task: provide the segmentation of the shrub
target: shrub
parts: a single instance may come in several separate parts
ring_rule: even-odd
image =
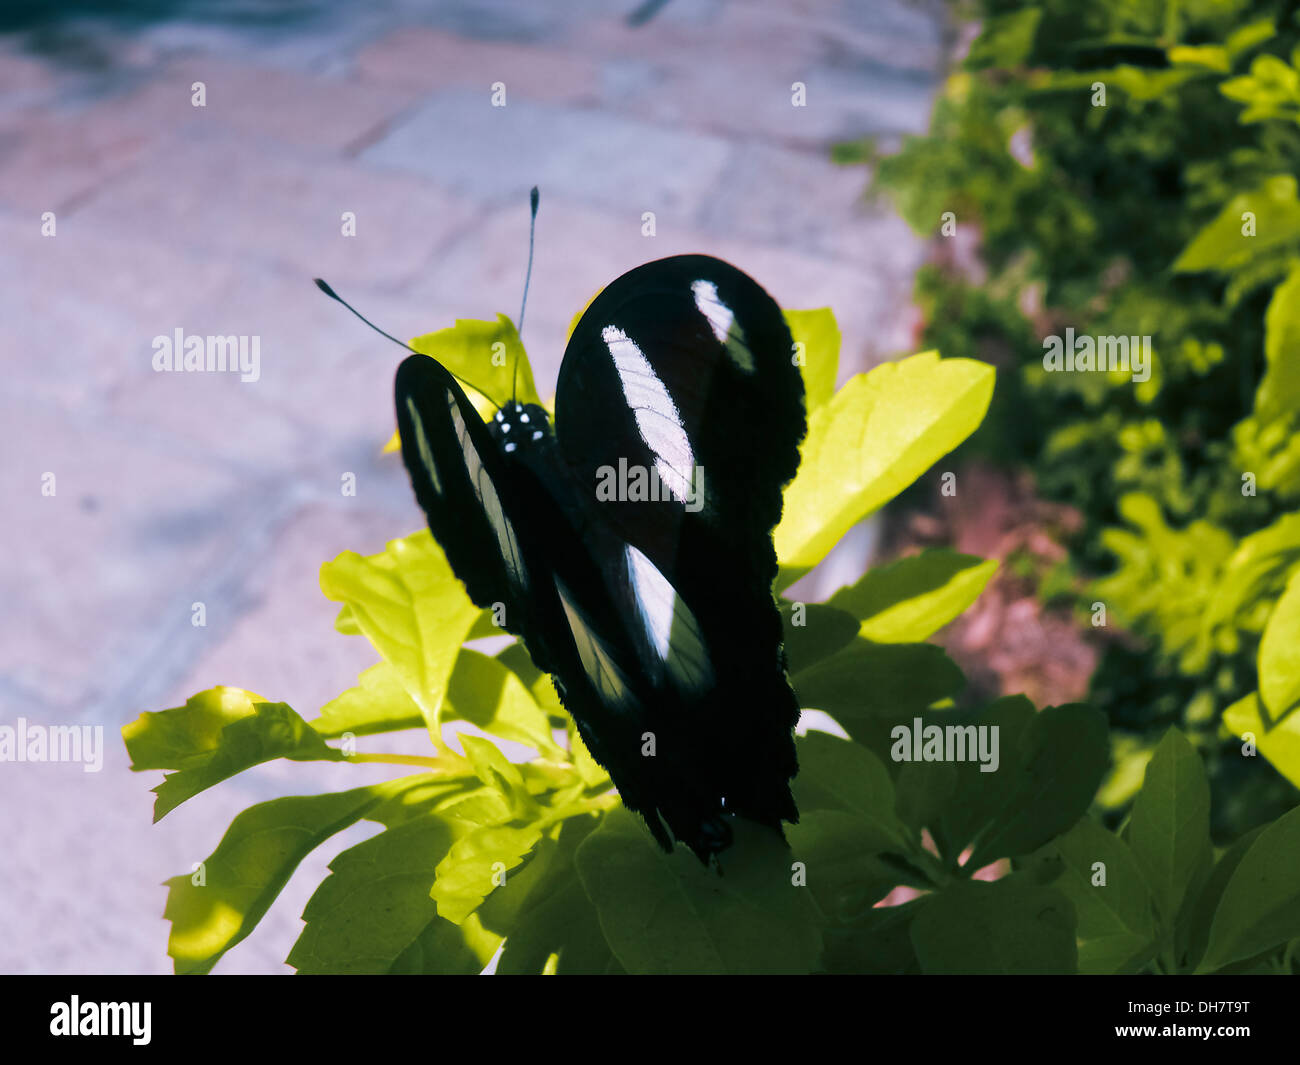
[[[1074,570],[1093,581],[1079,600],[1081,618],[1098,602],[1143,642],[1112,641],[1093,683],[1091,701],[1105,708],[1115,730],[1116,764],[1100,796],[1113,826],[1132,800],[1157,740],[1176,723],[1206,756],[1212,787],[1214,838],[1225,843],[1296,804],[1300,760],[1285,740],[1298,725],[1293,703],[1250,716],[1262,635],[1300,561],[1300,211],[1295,174],[1300,171],[1300,31],[1293,5],[1246,0],[1212,3],[985,0],[962,9],[982,20],[980,34],[936,103],[930,132],[879,161],[875,180],[919,232],[935,233],[946,211],[979,231],[986,280],[932,264],[916,279],[929,345],[978,352],[1009,368],[979,443],[1005,461],[1029,462],[1043,495],[1078,506],[1086,520],[1071,545]],[[1149,380],[1137,384],[1124,373],[1049,373],[1044,366],[1044,339],[1067,329],[1094,336],[1151,335],[1155,364]],[[1241,732],[1250,730],[1269,762],[1241,757]],[[868,144],[840,148],[843,160],[874,158]]]
[[[681,849],[665,856],[586,751],[550,685],[516,643],[491,656],[465,644],[498,632],[470,600],[426,529],[368,558],[348,551],[321,567],[322,592],[342,605],[335,628],[370,640],[382,659],[311,719],[239,688],[211,688],[173,709],[144,714],[122,730],[135,769],[168,771],[156,792],[155,820],[228,777],[274,758],[404,764],[412,774],[338,793],[277,798],[240,813],[201,869],[168,882],[169,951],[178,973],[205,973],[252,930],[307,853],[363,818],[382,826],[378,834],[337,854],[303,914],[306,926],[287,960],[302,973],[478,973],[496,953],[498,973],[1290,971],[1290,942],[1300,931],[1300,869],[1287,859],[1300,831],[1300,810],[1243,840],[1216,862],[1208,834],[1208,791],[1199,756],[1171,729],[1152,759],[1126,833],[1116,836],[1086,814],[1110,757],[1104,716],[1081,705],[1035,709],[1023,696],[957,709],[963,676],[941,649],[923,641],[973,603],[996,564],[937,548],[873,571],[820,605],[782,601],[790,675],[802,705],[829,713],[848,738],[813,730],[798,739],[800,822],[787,828],[788,846],[766,829],[740,824],[718,874]],[[923,353],[854,377],[832,396],[839,340],[832,315],[825,311],[788,314],[794,336],[805,343],[811,432],[776,535],[783,589],[812,567],[861,516],[882,505],[971,433],[989,405],[994,375],[983,363]],[[898,729],[997,726],[982,762],[912,760],[917,749]],[[359,751],[357,740],[423,726],[433,746],[427,757]],[[455,720],[535,750],[535,759],[512,764],[492,739],[462,734],[455,751],[442,726]],[[462,325],[476,337],[514,331],[506,320]]]

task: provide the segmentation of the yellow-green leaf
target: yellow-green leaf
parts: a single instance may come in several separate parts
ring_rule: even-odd
[[[184,706],[157,712],[145,712],[121,730],[135,770],[173,769],[156,788],[155,822],[192,796],[257,764],[277,758],[296,760],[343,760],[343,753],[333,748],[285,703],[270,703],[242,689],[217,687],[191,697]]]
[[[848,612],[860,620],[862,636],[879,643],[903,643],[923,641],[965,611],[978,597],[997,568],[998,562],[959,553],[946,548],[936,548],[872,570],[853,585],[836,591],[828,605]]]
[[[782,579],[788,582],[815,566],[851,526],[898,494],[940,458],[955,448],[981,423],[992,394],[994,371],[989,365],[966,359],[941,360],[937,353],[929,352],[877,367],[867,374],[854,376],[825,404],[811,413],[799,473],[786,490],[783,518],[774,535],[778,556],[784,567]]]
[[[515,827],[490,825],[477,828],[456,842],[437,866],[435,880],[429,896],[436,901],[438,915],[454,924],[462,924],[494,889],[505,883],[509,872],[520,864],[542,837],[541,829],[534,825]]]
[[[1295,786],[1300,788],[1300,713],[1294,712],[1279,721],[1265,718],[1258,693],[1251,693],[1230,706],[1224,712],[1223,719],[1226,726],[1243,739],[1249,739],[1255,749]]]
[[[419,707],[409,696],[398,671],[387,661],[378,663],[360,674],[357,685],[341,694],[322,707],[320,716],[308,723],[323,736],[334,738],[349,732],[355,735],[366,735],[419,727],[425,723]]]
[[[1260,646],[1258,664],[1260,696],[1273,719],[1280,719],[1294,709],[1300,701],[1300,575],[1294,575],[1269,618]]]
[[[1242,266],[1266,249],[1290,242],[1300,236],[1300,202],[1297,198],[1297,181],[1293,175],[1280,175],[1269,179],[1257,188],[1234,196],[1219,215],[1202,229],[1173,264],[1174,272],[1191,272],[1205,270],[1228,272]],[[1245,234],[1245,215],[1253,215],[1254,225],[1253,235]]]
[[[383,553],[366,557],[347,550],[320,568],[321,589],[327,598],[347,604],[358,627],[397,672],[409,696],[419,706],[431,728],[436,728],[454,665],[463,642],[479,614],[427,528],[408,537],[390,542]]]
[[[496,321],[458,319],[453,327],[415,337],[409,344],[416,351],[433,357],[447,369],[488,394],[499,404],[514,396],[522,403],[540,403],[529,362],[513,322],[506,315],[498,314]],[[466,390],[480,414],[488,418],[495,408],[479,393]]]
[[[841,334],[830,307],[806,310],[786,310],[784,315],[795,345],[794,357],[802,359],[799,363],[804,382],[807,410],[811,412],[829,400],[834,392],[840,354]]]

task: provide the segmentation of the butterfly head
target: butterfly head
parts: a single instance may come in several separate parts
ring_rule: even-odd
[[[511,400],[498,410],[489,424],[489,434],[505,454],[515,454],[545,447],[553,439],[549,413],[538,404],[526,404]]]

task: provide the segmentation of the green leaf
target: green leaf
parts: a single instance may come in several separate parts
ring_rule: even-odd
[[[1012,773],[1009,797],[988,828],[979,835],[969,865],[974,870],[999,857],[1014,857],[1028,853],[1070,827],[1087,809],[1097,791],[1109,762],[1109,734],[1105,714],[1082,704],[1069,704],[1042,709],[1029,723],[1021,737],[1016,759],[1006,769]],[[977,783],[978,764],[965,762],[958,770],[965,770],[973,783]]]
[[[833,313],[829,307],[809,310],[788,310],[783,312],[795,345],[796,354],[802,354],[803,361],[800,367],[804,382],[807,411],[810,413],[830,399],[835,389],[841,343],[841,334]]]
[[[597,974],[621,969],[605,941],[595,909],[580,883],[574,862],[577,847],[599,823],[593,817],[579,817],[564,821],[557,844],[545,839],[539,847],[539,857],[545,853],[547,861],[530,860],[521,875],[512,875],[506,886],[493,893],[478,912],[486,926],[496,929],[510,925],[505,947],[497,966],[497,974],[541,974],[554,954],[555,974]]]
[[[1276,22],[1271,16],[1237,26],[1227,36],[1224,43],[1228,52],[1234,59],[1243,53],[1269,40],[1276,35]]]
[[[462,925],[456,926],[438,917],[433,918],[410,945],[396,958],[385,972],[390,975],[464,975],[481,972],[501,944],[500,937],[482,928],[476,915],[471,915]]]
[[[568,878],[530,912],[521,928],[509,937],[496,971],[499,975],[542,974],[551,955],[556,956],[555,975],[598,975],[606,973],[612,966],[621,968],[607,944],[594,907],[584,891],[575,871],[570,870]]]
[[[502,882],[496,885],[475,912],[484,927],[506,937],[515,935],[522,915],[544,895],[555,889],[572,870],[572,860],[578,844],[595,826],[597,819],[591,816],[573,818],[548,827],[527,859],[514,871],[497,878]]]
[[[533,662],[528,652],[521,643],[514,643],[502,650],[496,657],[497,661],[516,674],[531,694],[536,704],[544,710],[550,718],[568,723],[572,719],[561,702],[550,675],[540,671]]]
[[[1293,576],[1270,616],[1260,646],[1258,664],[1260,697],[1273,718],[1277,720],[1289,714],[1300,702],[1300,573]]]
[[[1247,104],[1246,110],[1239,116],[1239,121],[1244,124],[1272,119],[1300,121],[1300,72],[1276,56],[1265,53],[1255,57],[1248,75],[1227,80],[1221,83],[1220,90],[1224,96],[1235,101]]]
[[[356,623],[386,661],[395,668],[409,696],[419,706],[431,730],[438,733],[441,710],[450,677],[463,642],[479,614],[427,528],[408,537],[390,542],[383,553],[364,557],[348,550],[321,566],[320,583],[326,598],[348,604]]]
[[[872,908],[858,921],[848,927],[828,927],[825,932],[824,969],[829,974],[864,975],[893,975],[918,974],[920,969],[911,937],[911,922],[933,896],[926,895],[898,906]]]
[[[960,845],[954,849],[950,842],[944,823],[945,815],[961,808],[952,800],[959,787],[957,765],[946,762],[897,763],[890,761],[896,768],[895,790],[897,814],[905,824],[915,830],[929,828],[932,838],[937,839],[941,854],[949,856],[954,865],[961,852]]]
[[[872,715],[886,715],[898,719],[958,692],[964,683],[961,672],[939,647],[928,644],[876,644],[859,638],[844,649],[793,676],[792,683],[803,707],[821,709],[843,723]]]
[[[997,560],[984,560],[943,548],[930,550],[869,571],[852,586],[840,589],[831,598],[828,605],[850,613],[861,622],[861,636],[880,643],[906,643],[923,641],[964,612],[981,593],[998,566]]]
[[[1223,625],[1233,625],[1262,599],[1273,598],[1273,588],[1280,592],[1285,586],[1288,574],[1300,561],[1300,512],[1285,515],[1266,527],[1242,539],[1223,567],[1217,585],[1206,609],[1203,627],[1208,631]]]
[[[1209,270],[1225,273],[1241,268],[1265,250],[1300,239],[1300,202],[1297,198],[1297,181],[1293,175],[1277,175],[1250,191],[1234,196],[1217,217],[1196,236],[1173,264],[1173,272],[1190,272]],[[1243,216],[1249,212],[1255,216],[1255,235],[1243,235]]]
[[[1032,53],[1035,37],[1044,10],[1036,6],[1019,11],[992,16],[982,20],[979,37],[972,43],[964,65],[969,69],[983,69],[988,67],[1011,68],[1024,64]]]
[[[173,769],[155,789],[154,823],[190,797],[250,767],[279,757],[294,760],[344,760],[344,753],[334,749],[286,704],[265,702],[252,693],[236,688],[218,687],[193,695],[184,706],[157,712],[144,712],[121,730],[135,770]]]
[[[774,534],[778,557],[786,569],[783,580],[811,570],[855,523],[893,498],[945,454],[954,449],[979,425],[991,399],[994,375],[992,367],[969,359],[942,359],[930,352],[876,367],[867,374],[854,376],[825,404],[811,412],[799,473],[786,490],[783,517]]]
[[[1165,927],[1171,929],[1188,889],[1200,867],[1212,859],[1209,831],[1209,787],[1200,756],[1177,728],[1169,728],[1156,750],[1146,770],[1143,788],[1136,798],[1126,836],[1152,889],[1157,914]]]
[[[919,715],[923,730],[933,725],[945,730],[949,726],[964,730],[963,740],[970,741],[969,726],[985,726],[990,748],[995,727],[998,740],[998,769],[984,773],[977,762],[915,760],[915,718],[897,723],[907,727],[891,738],[890,760],[899,766],[896,784],[898,813],[914,828],[927,827],[941,854],[954,869],[963,851],[976,838],[987,831],[1010,803],[1023,767],[1020,758],[1023,737],[1037,714],[1033,705],[1025,696],[1008,696],[971,711],[945,711]]]
[[[450,680],[447,705],[443,713],[444,720],[454,718],[467,721],[500,738],[533,747],[544,757],[564,759],[564,753],[553,738],[549,717],[517,674],[496,658],[465,648],[458,658]]]
[[[428,814],[399,824],[339,854],[330,864],[330,873],[313,894],[302,916],[306,925],[290,954],[287,962],[305,974],[380,974],[392,971],[449,974],[480,973],[501,940],[476,926],[457,926],[439,917],[429,891],[435,866],[444,858],[463,828],[437,815]]]
[[[308,722],[322,737],[336,738],[348,732],[358,735],[367,735],[420,727],[425,723],[419,707],[409,696],[397,670],[389,662],[380,662],[360,673],[357,684],[323,706],[319,717]]]
[[[788,673],[794,674],[809,667],[848,645],[857,636],[859,627],[857,620],[845,612],[823,604],[788,602],[782,601],[780,607],[784,631],[784,641]]]
[[[832,923],[843,924],[860,919],[901,881],[898,866],[878,857],[904,850],[897,833],[877,819],[841,810],[829,809],[800,810],[800,821],[785,829],[795,859],[802,864],[807,890],[811,892],[822,914]]]
[[[908,721],[935,702],[954,696],[965,683],[960,670],[938,647],[928,644],[874,644],[858,638],[844,650],[793,676],[792,683],[802,708],[819,709],[831,715],[854,740],[873,751],[884,763],[892,776],[898,772],[898,765],[890,759],[892,728],[900,722]]]
[[[962,868],[972,872],[999,858],[1029,854],[1072,826],[1089,807],[1109,761],[1109,747],[1105,716],[1081,704],[1051,707],[1036,713],[1028,699],[1020,696],[1001,698],[974,712],[942,712],[922,716],[923,740],[934,726],[940,728],[947,758],[951,728],[953,756],[961,755],[958,740],[965,746],[965,755],[953,761],[905,761],[897,780],[900,812],[916,827],[927,826],[947,863],[954,868],[968,846],[973,849]],[[893,754],[898,759],[915,754],[914,724],[910,721]],[[924,800],[928,795],[943,798],[939,803]],[[985,773],[984,764],[997,766]]]
[[[1212,71],[1194,66],[1182,66],[1169,69],[1158,69],[1122,64],[1111,68],[1080,71],[1069,70],[1053,71],[1031,75],[1028,82],[1035,90],[1057,92],[1072,90],[1088,91],[1095,82],[1102,81],[1109,88],[1119,89],[1136,102],[1143,103],[1173,97],[1182,86],[1195,79],[1214,76]]]
[[[487,739],[463,733],[459,738],[466,756],[481,781],[489,787],[497,790],[506,796],[515,817],[522,818],[537,816],[537,809],[529,794],[519,767],[509,761],[496,745]]]
[[[1155,929],[1152,895],[1134,854],[1122,840],[1089,817],[1084,817],[1068,832],[1056,838],[1035,853],[1029,861],[1030,868],[1050,868],[1055,872],[1049,883],[1071,900],[1077,915],[1078,969],[1086,975],[1137,971],[1149,961],[1154,951]]]
[[[1300,713],[1293,712],[1279,721],[1266,718],[1257,693],[1251,693],[1230,706],[1224,711],[1223,720],[1226,726],[1243,739],[1249,739],[1256,749],[1284,776],[1296,787],[1300,787]]]
[[[1218,45],[1196,45],[1194,46],[1174,46],[1167,49],[1170,62],[1176,65],[1191,65],[1204,67],[1222,73],[1227,73],[1230,68],[1230,58],[1227,49]]]
[[[1300,852],[1300,807],[1291,810],[1263,829],[1235,866],[1215,913],[1207,949],[1197,971],[1208,972],[1254,955],[1300,935],[1300,863],[1295,858]]]
[[[570,756],[575,769],[586,788],[594,788],[602,784],[611,784],[609,774],[592,756],[574,723],[570,722],[568,733],[570,748]]]
[[[793,783],[793,790],[800,813],[816,810],[836,810],[854,813],[879,824],[900,839],[907,839],[907,833],[894,814],[894,788],[890,776],[878,757],[865,747],[822,732],[811,731],[795,741],[800,770]]]
[[[1293,266],[1286,278],[1275,289],[1265,316],[1265,344],[1266,368],[1256,393],[1254,417],[1264,426],[1278,419],[1291,419],[1300,404],[1300,359],[1295,358],[1295,352],[1300,349],[1300,266]]]
[[[349,607],[345,604],[339,610],[334,623],[335,630],[344,635],[363,635],[362,631],[356,621]]]
[[[168,897],[163,917],[172,923],[168,948],[178,975],[207,973],[228,950],[249,935],[304,857],[327,839],[367,815],[391,793],[391,787],[379,786],[332,794],[282,798],[252,806],[236,816],[217,847],[193,874],[174,877],[167,881]]]
[[[791,853],[771,831],[741,820],[732,825],[737,839],[722,860],[723,875],[704,867],[681,848],[673,855],[662,854],[632,813],[621,808],[610,811],[599,826],[579,847],[576,862],[581,881],[598,914],[607,943],[628,973],[698,974],[703,973],[807,973],[816,965],[822,947],[815,908],[806,888],[792,886]]]
[[[912,921],[911,937],[923,972],[950,974],[1059,974],[1076,972],[1075,916],[1070,901],[1059,892],[1014,875],[994,882],[960,881],[934,896]]]
[[[503,878],[526,858],[542,837],[542,830],[534,824],[521,827],[488,825],[473,829],[469,834],[457,840],[446,855],[437,864],[436,877],[429,895],[436,902],[438,915],[457,925],[464,923],[490,893],[504,882]]]
[[[494,612],[490,610],[482,610],[476,618],[467,635],[467,642],[481,639],[501,637],[510,635],[496,623]],[[509,645],[511,647],[518,646],[517,643]]]
[[[416,337],[410,341],[410,346],[416,351],[434,358],[451,372],[492,396],[496,404],[504,403],[512,394],[522,403],[540,404],[529,362],[513,322],[500,313],[495,321],[458,319],[453,327]],[[482,417],[489,418],[495,407],[476,391],[466,390]]]
[[[1193,906],[1183,908],[1183,919],[1180,923],[1180,963],[1184,969],[1195,969],[1204,956],[1214,917],[1225,890],[1241,860],[1266,826],[1260,825],[1243,835],[1219,857],[1198,893]]]
[[[1160,502],[1148,494],[1127,493],[1119,498],[1118,509],[1124,520],[1138,530],[1107,528],[1102,531],[1102,545],[1120,560],[1119,570],[1094,583],[1092,593],[1102,603],[1112,604],[1122,620],[1160,631],[1167,650],[1180,653],[1190,672],[1201,667],[1193,662],[1208,649],[1208,631],[1204,626],[1206,591],[1218,578],[1235,544],[1229,532],[1199,518],[1180,530],[1167,525]]]

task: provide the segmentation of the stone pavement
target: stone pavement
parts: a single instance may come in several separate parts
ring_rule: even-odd
[[[391,375],[399,354],[313,290],[310,277],[321,274],[388,331],[408,337],[464,318],[516,314],[526,258],[527,188],[542,187],[526,337],[542,392],[553,384],[569,319],[599,287],[638,263],[687,250],[719,254],[752,274],[786,307],[833,306],[844,330],[843,373],[912,350],[909,291],[923,248],[896,217],[861,200],[867,174],[828,162],[835,139],[923,131],[942,56],[935,8],[904,0],[671,0],[640,26],[628,25],[635,2],[287,4],[283,21],[224,24],[178,15],[135,25],[80,21],[0,38],[0,326],[5,380],[0,406],[5,539],[0,575],[0,723],[102,724],[106,751],[101,773],[75,766],[0,763],[0,972],[168,972],[161,881],[207,856],[231,817],[254,800],[381,779],[382,767],[270,765],[211,790],[151,826],[153,774],[129,774],[118,728],[142,710],[169,707],[218,682],[246,687],[312,715],[374,659],[363,640],[338,636],[316,580],[319,563],[348,548],[368,553],[422,525],[399,463],[378,453],[392,428]],[[298,915],[333,854],[373,832],[374,825],[347,832],[308,860],[255,935],[225,958],[218,972],[278,972],[300,926]],[[152,338],[174,332],[260,337],[260,377],[152,371]],[[206,107],[192,107],[192,83],[205,83]],[[792,107],[792,83],[806,85],[806,107]],[[356,236],[341,235],[342,213],[355,213]],[[505,83],[506,107],[491,106],[494,82]],[[191,625],[193,603],[205,603],[206,627]],[[656,236],[641,235],[645,211],[655,212]],[[355,498],[339,491],[346,472],[356,474]],[[54,212],[55,235],[42,235],[44,213]]]

